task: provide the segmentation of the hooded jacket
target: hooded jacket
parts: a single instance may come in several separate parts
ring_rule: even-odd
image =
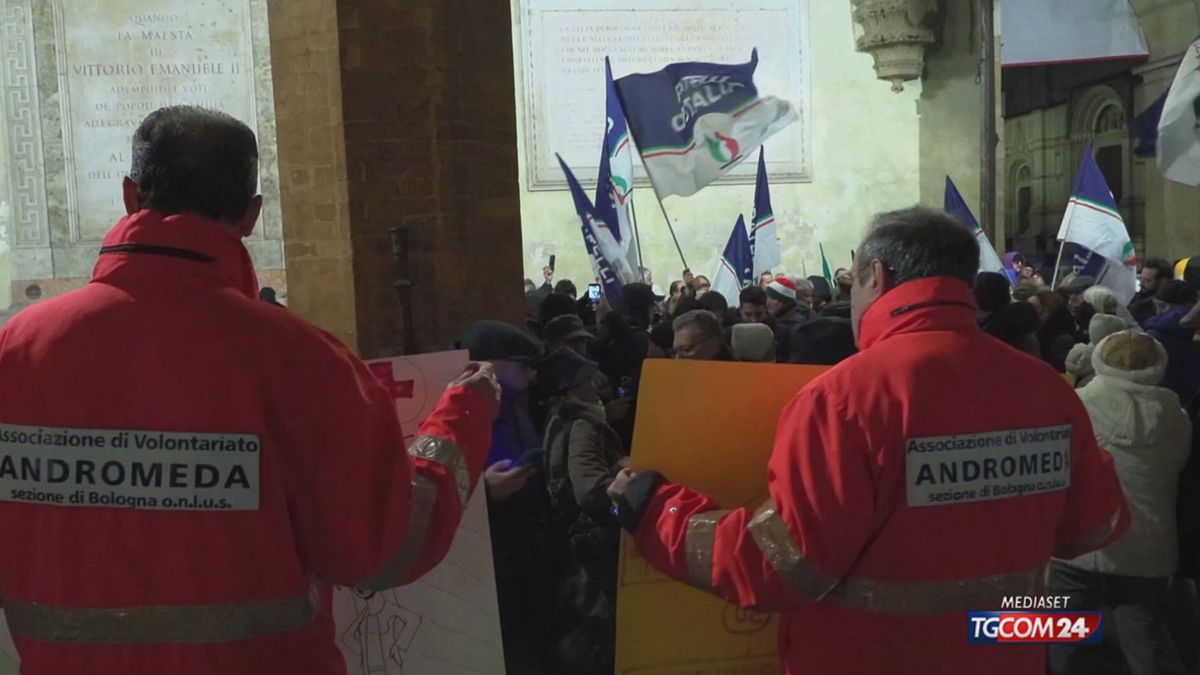
[[[989,337],[977,327],[977,310],[971,288],[960,280],[935,276],[903,283],[873,302],[861,319],[859,352],[805,386],[781,413],[773,453],[765,470],[768,498],[758,506],[721,505],[702,493],[642,470],[629,484],[619,515],[647,562],[668,575],[738,605],[781,613],[779,653],[785,674],[873,675],[880,673],[1034,675],[1044,673],[1044,648],[971,645],[962,637],[968,610],[999,609],[1003,596],[1040,594],[1044,570],[1053,553],[1075,555],[1101,547],[1124,531],[1128,517],[1110,457],[1098,447],[1085,409],[1066,382],[1048,366]]]
[[[1176,573],[1179,559],[1176,524],[1176,498],[1180,473],[1190,452],[1192,426],[1175,393],[1156,384],[1162,380],[1167,364],[1167,354],[1161,344],[1155,343],[1159,358],[1152,367],[1134,371],[1123,370],[1106,364],[1101,357],[1103,347],[1098,348],[1092,356],[1095,378],[1078,392],[1089,414],[1098,443],[1113,456],[1116,470],[1131,511],[1131,527],[1125,536],[1104,548],[1067,561],[1071,566],[1102,573],[1149,577],[1165,577]]]

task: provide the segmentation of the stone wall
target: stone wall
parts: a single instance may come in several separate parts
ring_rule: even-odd
[[[1035,238],[1039,233],[1052,240],[1059,228],[1085,143],[1094,139],[1097,152],[1107,149],[1112,163],[1102,163],[1140,258],[1156,257],[1177,258],[1200,253],[1200,190],[1164,179],[1153,158],[1136,158],[1133,120],[1169,88],[1183,52],[1200,30],[1200,0],[1136,0],[1132,2],[1151,54],[1144,62],[1103,62],[1005,70],[1006,107],[1004,176],[1010,188],[1007,195],[1007,228],[1024,250],[1033,250]],[[1023,215],[1020,199],[1024,189],[1029,206]]]
[[[770,185],[785,271],[795,274],[821,274],[818,243],[822,243],[833,268],[850,265],[850,250],[858,244],[863,230],[875,212],[912,205],[922,199],[921,116],[919,105],[930,82],[909,82],[901,93],[893,93],[889,83],[877,79],[870,54],[856,52],[850,1],[808,1],[808,32],[801,37],[811,68],[806,121],[811,125],[812,181]],[[524,167],[520,173],[525,275],[537,281],[549,255],[555,253],[560,277],[574,279],[579,286],[592,276],[570,194],[565,191],[531,191]],[[665,204],[693,272],[712,276],[737,215],[752,216],[754,184],[728,185],[716,184],[686,198],[668,197]],[[654,281],[664,288],[681,274],[681,263],[651,190],[644,186],[633,193],[646,264],[654,271]],[[968,176],[977,165],[928,167],[928,172]],[[977,130],[960,139],[948,132],[941,142],[978,147]],[[522,26],[514,25],[514,40],[522,39]],[[947,100],[946,105],[959,106],[961,102]],[[770,156],[772,139],[765,145]],[[783,92],[762,91],[772,96]]]
[[[286,296],[282,253],[271,68],[268,43],[266,0],[246,0],[229,6],[239,10],[240,31],[222,31],[194,17],[185,1],[112,0],[103,4],[77,5],[58,0],[0,0],[0,80],[3,84],[0,172],[0,279],[0,307],[10,294],[19,306],[81,286],[89,279],[103,233],[124,214],[120,204],[121,180],[128,170],[128,138],[142,117],[156,106],[187,102],[234,103],[260,136],[261,188],[268,202],[255,235],[246,241],[265,285],[274,285]],[[220,66],[244,96],[204,91],[204,79],[154,74],[148,64],[195,65],[201,62]],[[104,80],[79,75],[78,68],[118,69],[117,74],[105,74]],[[141,87],[155,90],[133,94],[114,90]],[[158,17],[151,26],[145,25],[146,12]],[[137,73],[119,74],[137,63]],[[97,66],[92,56],[105,56]]]

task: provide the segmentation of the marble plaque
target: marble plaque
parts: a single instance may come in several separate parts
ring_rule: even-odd
[[[120,182],[130,167],[130,137],[146,115],[164,105],[196,104],[225,111],[256,129],[257,125],[254,56],[250,27],[250,6],[246,0],[196,0],[154,3],[143,0],[105,0],[101,2],[63,0],[57,22],[59,51],[59,85],[62,101],[70,242],[98,242],[122,213]]]
[[[525,106],[523,124],[528,188],[533,189],[566,189],[554,154],[559,152],[580,178],[596,176],[604,127],[604,56],[610,56],[615,78],[635,72],[654,72],[673,62],[694,61],[741,63],[749,61],[752,49],[758,47],[760,61],[755,79],[760,94],[785,98],[794,104],[801,118],[767,142],[768,167],[772,182],[806,181],[811,178],[808,69],[809,59],[807,0],[517,0],[521,9],[520,54]],[[719,182],[754,182],[757,161],[745,161]],[[638,162],[638,176],[645,176]]]

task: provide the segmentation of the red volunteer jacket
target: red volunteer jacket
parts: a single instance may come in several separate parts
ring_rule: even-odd
[[[993,339],[977,328],[974,295],[964,283],[946,277],[904,283],[878,300],[861,319],[861,352],[803,388],[782,414],[768,471],[769,496],[758,509],[723,511],[711,498],[680,485],[652,485],[653,473],[630,484],[631,510],[644,509],[633,533],[640,551],[658,569],[739,605],[782,613],[780,653],[788,675],[872,675],[882,673],[1034,675],[1044,673],[1044,648],[968,645],[966,612],[1000,609],[1003,596],[1042,593],[1043,570],[1052,555],[1068,557],[1101,547],[1124,532],[1128,516],[1110,456],[1096,445],[1087,413],[1070,387],[1050,367]]]
[[[184,675],[345,672],[334,640],[328,584],[384,588],[416,579],[445,556],[490,443],[490,404],[462,387],[449,389],[407,453],[391,397],[361,362],[334,338],[280,308],[261,302],[248,253],[236,233],[204,220],[145,211],[124,219],[106,237],[91,285],[24,310],[0,331],[0,593],[27,675],[163,673]]]

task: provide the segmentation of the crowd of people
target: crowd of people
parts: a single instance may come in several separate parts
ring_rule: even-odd
[[[526,326],[481,321],[469,327],[462,342],[474,359],[495,362],[504,395],[486,471],[508,673],[609,673],[612,668],[619,531],[606,490],[629,463],[638,385],[644,360],[657,358],[834,365],[858,352],[851,316],[852,270],[838,269],[833,279],[766,274],[741,292],[736,307],[712,289],[708,278],[686,272],[663,293],[646,282],[625,285],[620,306],[582,296],[570,280],[554,281],[554,270],[546,267],[541,287],[526,279]],[[1068,273],[1053,290],[1017,256],[1007,256],[1005,273],[980,272],[973,283],[980,329],[997,339],[1046,362],[1074,386],[1092,418],[1099,444],[1111,453],[1133,514],[1131,533],[1116,545],[1053,565],[1053,588],[1095,608],[1113,609],[1122,635],[1102,649],[1054,648],[1049,666],[1052,673],[1097,673],[1126,661],[1134,673],[1184,672],[1168,627],[1170,579],[1176,574],[1200,575],[1200,546],[1179,545],[1179,537],[1200,522],[1200,484],[1185,467],[1192,445],[1191,420],[1200,404],[1200,321],[1195,278],[1174,279],[1174,265],[1157,258],[1143,263],[1138,294],[1127,306],[1088,276]]]
[[[879,214],[867,228],[854,268],[824,278],[765,274],[732,303],[688,271],[659,294],[647,269],[616,303],[596,302],[546,268],[542,287],[527,281],[527,325],[479,320],[460,337],[474,362],[450,385],[406,452],[393,398],[346,346],[260,294],[245,239],[259,216],[256,138],[246,125],[222,113],[184,106],[151,113],[134,134],[131,172],[122,185],[126,214],[106,236],[92,284],[24,310],[0,330],[0,380],[21,384],[0,390],[0,416],[6,441],[0,475],[12,487],[0,500],[0,601],[27,673],[339,672],[344,662],[334,642],[331,584],[368,594],[417,580],[445,557],[478,478],[486,487],[505,658],[508,675],[613,674],[620,530],[628,531],[648,565],[737,605],[781,613],[779,657],[787,672],[1024,674],[1183,673],[1188,660],[1171,600],[1179,579],[1200,579],[1200,479],[1193,426],[1200,403],[1200,265],[1146,260],[1132,303],[1077,273],[1050,287],[1013,255],[1003,273],[977,273],[978,243],[967,228],[942,211],[917,207]],[[632,472],[629,458],[643,364],[654,358],[838,365],[803,388],[780,414],[762,503],[731,508],[646,466]],[[966,611],[996,609],[1002,597],[1047,592],[1069,598],[1069,610],[1105,610],[1103,643],[1038,649],[971,645],[961,635]],[[196,444],[248,444],[255,449],[209,460],[202,451],[126,457],[131,433]],[[975,495],[964,467],[988,463],[1000,493]],[[101,478],[129,507],[76,503]],[[229,466],[223,487],[200,477]]]

